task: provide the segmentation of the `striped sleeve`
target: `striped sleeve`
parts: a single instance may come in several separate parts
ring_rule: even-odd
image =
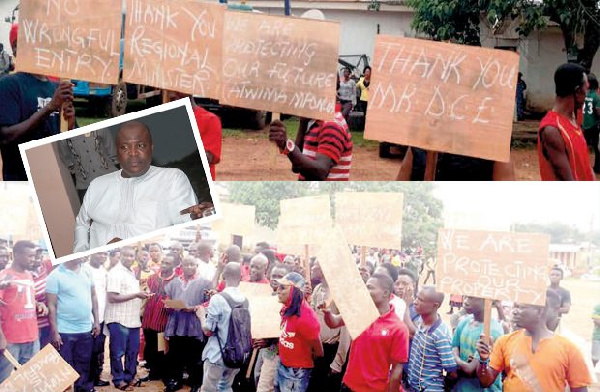
[[[447,372],[451,372],[457,370],[457,365],[452,351],[452,347],[449,336],[450,335],[439,333],[435,340],[435,346],[439,354],[443,369]]]
[[[344,132],[332,123],[329,123],[324,126],[319,134],[317,153],[325,155],[334,161],[335,164],[338,164],[345,148],[345,139]]]

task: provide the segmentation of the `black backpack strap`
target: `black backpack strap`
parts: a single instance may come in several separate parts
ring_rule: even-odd
[[[220,292],[219,294],[225,299],[231,309],[233,309],[239,305],[233,300],[233,299],[230,295],[224,292]]]
[[[242,307],[243,308],[247,308],[249,307],[249,303],[247,298],[242,302],[241,303],[234,301],[232,297],[227,293],[223,292],[218,293],[226,300],[228,304],[231,309]]]

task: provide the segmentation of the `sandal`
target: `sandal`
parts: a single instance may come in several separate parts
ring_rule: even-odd
[[[115,387],[118,389],[122,391],[133,391],[135,390],[132,384],[133,383],[125,383]]]

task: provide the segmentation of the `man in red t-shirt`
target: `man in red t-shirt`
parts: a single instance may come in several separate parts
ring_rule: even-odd
[[[36,304],[33,278],[30,271],[36,255],[36,245],[29,241],[18,241],[13,248],[14,259],[11,267],[5,269],[0,272],[0,319],[1,323],[0,338],[0,384],[11,375],[13,367],[3,354],[5,348],[15,357],[20,364],[26,364],[39,350],[37,312],[45,316],[49,312],[43,304]]]
[[[4,270],[8,264],[10,259],[9,254],[9,253],[6,247],[2,246],[0,246],[0,270]]]
[[[171,92],[170,94],[171,100],[175,100],[189,97],[192,105],[194,114],[199,130],[201,138],[206,154],[208,161],[212,179],[215,180],[216,178],[215,166],[220,162],[222,146],[222,126],[220,118],[216,115],[208,111],[196,104],[192,96],[190,95],[178,92]]]
[[[381,316],[376,320],[359,336],[351,344],[349,359],[345,375],[343,379],[342,391],[361,392],[396,392],[400,390],[403,365],[408,362],[409,332],[406,326],[395,313],[394,307],[389,302],[390,295],[393,293],[394,283],[388,275],[375,273],[367,280],[367,288]],[[344,325],[342,317],[334,314],[323,304],[318,307],[324,311],[325,321],[330,328],[334,328]]]
[[[282,154],[287,155],[292,164],[292,171],[299,174],[299,180],[315,181],[348,181],[351,167],[353,146],[348,126],[341,113],[336,112],[332,121],[310,120],[303,117],[300,121],[297,137],[295,141],[288,139],[285,124],[280,120],[273,121],[270,125],[269,139],[276,144]]]
[[[589,87],[585,69],[578,64],[568,63],[559,66],[555,73],[554,77],[556,88],[556,97],[554,106],[541,121],[538,134],[538,155],[540,167],[541,180],[594,180],[587,144],[581,128],[576,119],[576,112],[584,103]]]
[[[278,392],[305,392],[308,387],[311,372],[314,366],[314,358],[323,357],[323,349],[320,338],[320,325],[317,315],[304,298],[305,279],[301,275],[295,272],[287,273],[282,279],[277,280],[278,285],[277,292],[279,301],[284,305],[281,311],[282,318],[281,325],[281,334],[279,340],[279,349],[280,363],[277,370]]]
[[[53,267],[51,261],[43,258],[43,250],[40,248],[36,248],[36,256],[31,268],[32,275],[34,280],[34,288],[37,302],[42,303],[47,307],[46,288],[46,283],[48,276],[52,271]],[[39,332],[40,349],[44,348],[50,341],[51,336],[50,333],[50,325],[48,315],[44,316],[38,315],[37,319]]]

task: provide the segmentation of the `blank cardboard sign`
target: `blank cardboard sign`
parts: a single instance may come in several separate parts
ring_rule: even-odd
[[[119,78],[121,17],[121,0],[80,0],[76,1],[60,0],[25,0],[20,2],[19,16],[18,57],[16,64],[17,71],[26,72],[63,78],[84,80],[97,83],[116,84]]]
[[[403,197],[402,193],[345,192],[335,194],[335,222],[342,229],[349,244],[361,246],[401,249],[401,238]]]
[[[278,301],[278,297],[272,294],[272,289],[269,284],[245,282],[240,282],[240,290],[249,301],[249,307],[251,318],[251,333],[253,339],[258,339],[275,338],[280,336],[280,330],[281,318],[280,311],[283,305]]]
[[[303,248],[296,245],[315,245],[320,244],[325,241],[318,229],[331,227],[332,223],[331,216],[330,200],[329,195],[319,195],[299,198],[281,200],[279,222],[276,235],[278,248],[279,252],[287,252],[297,254],[305,253]]]
[[[335,106],[337,61],[340,35],[340,25],[336,22],[266,15],[257,13],[226,11],[225,29],[223,44],[223,65],[222,69],[223,85],[221,103],[233,106],[284,113],[325,120],[333,119]]]
[[[544,305],[548,276],[549,236],[544,234],[500,232],[440,229],[438,239],[438,259],[436,269],[438,291],[448,294],[456,294],[539,305]]]
[[[324,229],[315,229],[321,236],[327,240],[326,245],[320,246],[316,254],[318,261],[330,290],[330,294],[342,317],[351,337],[355,339],[375,321],[380,315],[361,277],[354,259],[351,253],[341,228],[337,225],[332,228]]]
[[[365,138],[419,147],[430,150],[508,162],[510,157],[510,142],[515,105],[515,95],[519,66],[519,56],[514,52],[384,35],[376,35],[370,91],[369,111],[366,122]]]
[[[125,26],[124,80],[131,83],[151,86],[219,100],[221,57],[225,6],[221,4],[186,0],[127,0],[128,9]]]
[[[212,230],[219,233],[223,241],[226,241],[228,235],[250,236],[254,233],[255,221],[255,206],[235,204],[222,202],[221,201],[220,206],[222,213],[222,218],[211,223]]]

